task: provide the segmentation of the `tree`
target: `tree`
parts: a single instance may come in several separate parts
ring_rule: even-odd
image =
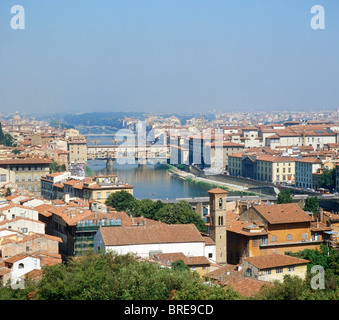
[[[154,201],[150,199],[143,199],[135,201],[137,202],[133,209],[132,215],[136,217],[144,216],[145,218],[154,219],[154,218],[156,214],[164,205],[164,203],[159,200],[155,201]]]
[[[20,150],[16,149],[12,150],[12,152],[15,156],[16,155],[20,154]]]
[[[5,197],[8,197],[12,195],[12,191],[11,191],[10,187],[7,187],[5,194]]]
[[[14,139],[9,133],[5,133],[3,132],[1,122],[0,123],[0,145],[9,146],[14,146],[16,145]]]
[[[66,167],[63,163],[62,165],[54,161],[52,161],[54,162],[49,165],[50,173],[61,172],[62,172],[66,171]]]
[[[313,197],[307,197],[305,201],[305,205],[303,210],[305,211],[309,211],[314,213],[315,214],[319,213],[319,201],[317,197],[315,196]]]
[[[155,201],[148,199],[137,200],[129,193],[124,190],[110,194],[105,203],[107,205],[113,207],[118,211],[126,211],[135,217],[143,216],[150,219],[163,222],[169,224],[195,224],[197,228],[200,232],[206,232],[206,227],[202,218],[195,212],[187,201],[180,201],[174,204],[164,203],[159,200]]]
[[[156,213],[154,218],[155,220],[170,224],[195,224],[197,228],[200,232],[206,232],[206,227],[202,219],[192,208],[188,202],[184,201],[180,201],[173,204],[166,204]]]
[[[184,270],[189,270],[189,267],[185,264],[183,260],[179,259],[181,260],[174,261],[171,265],[172,269],[175,270],[183,271]]]
[[[128,192],[124,190],[113,193],[111,193],[107,199],[106,198],[105,204],[114,208],[118,211],[133,211],[134,208],[136,204],[136,200],[133,196],[133,195]]]
[[[277,198],[277,204],[287,203],[291,203],[293,202],[293,198],[291,194],[291,190],[289,189],[284,189],[280,191]]]
[[[329,189],[333,189],[335,186],[335,169],[324,168],[322,173],[319,179],[319,186],[322,188]]]
[[[305,281],[300,278],[301,277],[295,276],[285,275],[282,282],[278,281],[274,282],[274,286],[267,286],[263,287],[255,297],[256,300],[304,300],[305,295],[307,295],[307,291],[309,291],[309,287],[307,286]]]
[[[175,270],[168,268],[163,268],[157,264],[139,260],[132,255],[120,255],[113,253],[109,253],[95,254],[91,252],[85,256],[77,258],[71,258],[67,264],[60,264],[45,267],[43,276],[37,288],[36,300],[156,300],[179,299],[221,299],[225,300],[238,298],[238,296],[233,290],[226,290],[220,286],[209,287],[204,284],[202,279],[194,273],[184,270]]]

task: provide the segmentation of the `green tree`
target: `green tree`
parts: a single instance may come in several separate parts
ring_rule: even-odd
[[[0,121],[0,144],[4,144],[5,136],[3,132],[2,125]]]
[[[319,179],[319,186],[322,188],[329,189],[333,189],[335,186],[335,169],[324,168],[322,173]]]
[[[16,146],[14,139],[9,133],[6,133],[4,134],[1,123],[0,121],[0,145],[9,146]]]
[[[282,282],[278,281],[274,282],[274,286],[265,286],[255,295],[254,299],[257,300],[304,300],[308,293],[310,289],[306,284],[306,282],[299,277],[295,276],[285,275]]]
[[[16,155],[20,154],[20,150],[16,149],[13,149],[12,152],[15,156]]]
[[[291,190],[289,189],[284,189],[280,191],[277,198],[277,204],[290,203],[294,202],[293,201],[293,198],[291,194]]]
[[[159,200],[155,201],[154,201],[150,199],[142,199],[136,201],[136,204],[133,209],[132,215],[137,217],[144,216],[145,218],[154,219],[156,214],[164,205],[164,203]]]
[[[66,171],[66,167],[63,163],[62,165],[54,161],[49,165],[49,167],[50,173],[61,172],[62,172]]]
[[[129,211],[129,212],[133,211],[137,201],[136,200],[133,196],[133,195],[128,192],[124,190],[121,191],[113,193],[111,193],[107,199],[106,198],[105,204],[114,208],[118,211]]]
[[[183,260],[179,259],[181,260],[174,261],[171,265],[172,269],[175,270],[183,271],[184,270],[189,270],[189,267],[185,264]]]
[[[305,200],[305,205],[303,210],[313,212],[315,214],[319,213],[319,201],[317,197],[315,196],[313,197],[307,197]]]
[[[156,300],[179,299],[235,299],[239,297],[234,291],[216,286],[212,288],[204,284],[202,279],[194,273],[184,270],[175,270],[168,268],[163,268],[156,264],[145,261],[140,261],[132,255],[119,255],[111,253],[95,254],[91,252],[84,256],[76,259],[72,257],[67,264],[54,265],[45,267],[43,276],[36,289],[37,293],[35,297],[36,300]]]
[[[123,190],[118,192],[112,193],[107,199],[105,203],[107,205],[113,207],[118,211],[125,211],[136,217],[143,216],[150,219],[163,222],[169,224],[195,224],[197,228],[200,232],[206,232],[206,227],[202,218],[194,211],[189,203],[185,201],[180,201],[174,204],[164,203],[159,200],[155,201],[148,199],[137,200],[129,193]]]
[[[10,187],[7,187],[5,194],[5,197],[8,197],[12,195],[12,192]]]
[[[195,224],[197,228],[200,232],[206,232],[206,227],[202,219],[192,208],[188,202],[184,201],[180,201],[173,204],[166,204],[156,213],[154,218],[155,220],[170,224]]]

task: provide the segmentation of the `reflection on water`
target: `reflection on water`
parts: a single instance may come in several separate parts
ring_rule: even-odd
[[[118,165],[115,163],[113,168],[107,169],[106,166],[106,162],[101,160],[95,160],[90,162],[89,166],[95,174],[114,174],[118,175],[120,181],[134,185],[134,196],[139,199],[143,199],[145,198],[166,200],[167,199],[198,197],[207,197],[208,195],[207,191],[211,188],[207,186],[203,186],[174,177],[169,175],[168,171],[164,166],[134,165]]]

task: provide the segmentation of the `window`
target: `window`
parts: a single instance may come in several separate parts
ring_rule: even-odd
[[[0,180],[1,182],[5,182],[6,180],[6,174],[1,174],[0,176]]]
[[[276,273],[283,273],[283,268],[282,267],[278,267],[277,269],[276,267]]]
[[[289,266],[288,269],[289,272],[294,272],[294,266]]]
[[[22,263],[21,262],[18,266],[19,269],[23,269],[24,268],[24,264]]]
[[[221,197],[219,200],[219,209],[222,209],[223,207],[223,201]]]
[[[212,252],[211,254],[210,252],[208,255],[208,258],[212,258],[213,256]]]
[[[260,245],[264,245],[268,243],[267,242],[268,238],[266,237],[264,237],[260,239]]]
[[[292,241],[293,237],[291,234],[288,234],[286,238],[286,239],[290,241],[291,239]]]
[[[270,275],[271,273],[271,269],[265,269],[264,272],[265,275]]]
[[[277,236],[273,235],[271,237],[271,242],[276,242],[277,240]]]
[[[246,276],[251,277],[252,275],[252,271],[249,267],[246,271]]]

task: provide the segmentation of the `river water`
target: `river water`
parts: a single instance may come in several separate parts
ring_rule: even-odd
[[[130,184],[134,186],[134,196],[138,199],[143,199],[147,198],[151,199],[170,200],[178,198],[207,197],[210,187],[206,185],[201,185],[170,175],[166,167],[162,166],[153,166],[143,165],[137,166],[127,165],[119,166],[115,163],[112,169],[106,169],[106,161],[100,160],[90,160],[88,166],[93,170],[94,174],[114,174],[118,175],[120,181]]]

